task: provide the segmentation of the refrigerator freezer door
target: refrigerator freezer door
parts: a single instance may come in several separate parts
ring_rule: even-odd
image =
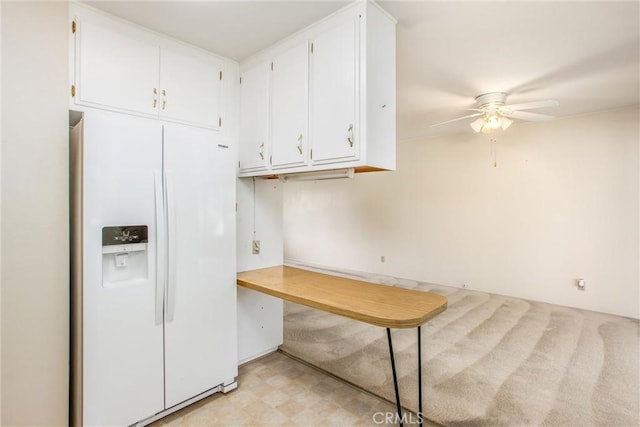
[[[164,125],[164,160],[166,185],[168,190],[167,210],[169,229],[168,276],[166,310],[172,314],[171,319],[167,316],[165,327],[165,360],[166,406],[170,407],[235,377],[237,373],[235,254],[235,153],[221,141],[221,136],[214,131],[173,125]]]
[[[84,115],[83,214],[83,344],[83,425],[129,425],[164,409],[163,378],[163,326],[156,325],[157,225],[156,207],[162,209],[162,200],[158,201],[154,190],[154,172],[162,168],[162,126],[156,121],[88,110]],[[145,250],[130,252],[126,262],[107,250],[103,252],[102,229],[107,226],[148,226],[148,241]],[[113,262],[112,271],[119,271],[124,279],[113,286],[103,286],[103,262]],[[134,270],[135,280],[129,280],[125,270],[132,267],[140,256],[147,268]]]

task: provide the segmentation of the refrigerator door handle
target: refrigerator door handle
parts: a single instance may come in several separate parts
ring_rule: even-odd
[[[167,171],[165,175],[167,230],[167,279],[166,300],[167,312],[166,319],[168,322],[173,321],[174,317],[175,307],[176,279],[176,239],[177,233],[176,226],[175,203],[171,176]]]
[[[164,204],[163,191],[162,172],[157,169],[154,174],[155,209],[156,223],[156,285],[155,318],[155,324],[160,326],[163,322],[163,309],[165,281],[166,276],[165,261],[166,252],[165,237],[166,229],[164,226]]]

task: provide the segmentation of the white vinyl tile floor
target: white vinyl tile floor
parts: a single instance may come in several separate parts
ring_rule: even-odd
[[[291,358],[279,351],[240,366],[237,389],[227,394],[217,393],[154,423],[152,427],[187,426],[288,426],[388,426],[395,425],[395,405],[374,396],[334,377]],[[416,415],[405,414],[405,425],[417,425]]]

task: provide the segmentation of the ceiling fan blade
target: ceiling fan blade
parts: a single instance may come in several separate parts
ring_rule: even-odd
[[[483,113],[482,112],[478,112],[473,114],[461,117],[438,123],[431,125],[431,127],[437,126],[453,122],[465,119],[476,117],[483,115]]]
[[[503,115],[510,118],[523,120],[530,121],[541,121],[550,120],[555,118],[554,116],[536,113],[527,112],[523,111],[512,111],[508,113],[505,112]]]
[[[559,102],[555,100],[544,100],[540,101],[537,101],[525,103],[509,105],[505,105],[503,108],[513,111],[516,110],[524,110],[540,108],[551,107],[559,106]]]

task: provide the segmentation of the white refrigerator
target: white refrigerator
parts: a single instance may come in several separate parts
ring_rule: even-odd
[[[78,124],[71,128],[72,262],[72,386],[71,417],[73,425],[118,425],[145,424],[218,391],[226,392],[236,387],[237,356],[235,237],[235,153],[219,132],[119,114],[91,110],[85,112]]]

